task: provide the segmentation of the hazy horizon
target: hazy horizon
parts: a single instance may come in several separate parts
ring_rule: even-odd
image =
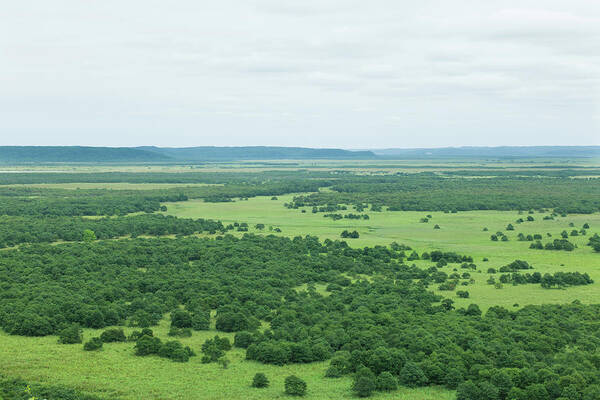
[[[272,146],[351,149],[432,148],[475,146],[600,145],[600,3],[588,0],[510,0],[502,2],[426,1],[414,5],[385,0],[368,3],[336,0],[286,3],[277,0],[202,2],[184,0],[174,3],[135,0],[94,2],[32,0],[28,2],[7,2],[0,17],[0,81],[0,145],[67,145],[129,147],[152,145],[163,147],[224,146]]]

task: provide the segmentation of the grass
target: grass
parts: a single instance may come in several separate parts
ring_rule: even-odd
[[[334,220],[323,217],[323,213],[312,214],[309,208],[304,214],[300,209],[292,210],[282,206],[294,196],[287,195],[271,201],[269,197],[260,197],[228,203],[207,203],[200,200],[167,204],[169,214],[183,217],[219,219],[225,223],[246,222],[251,226],[250,232],[259,232],[252,228],[258,223],[264,223],[267,227],[263,233],[273,233],[268,230],[268,226],[279,227],[282,231],[279,235],[293,236],[310,234],[323,239],[338,239],[343,230],[357,230],[360,234],[360,239],[347,239],[349,245],[357,247],[380,245],[388,245],[394,241],[409,245],[419,252],[435,250],[451,251],[473,256],[480,272],[471,273],[476,283],[465,288],[471,295],[469,299],[456,298],[453,292],[438,292],[443,295],[453,298],[460,307],[476,302],[483,310],[493,305],[512,307],[516,302],[520,305],[550,303],[566,303],[579,300],[585,303],[600,303],[600,255],[586,245],[589,235],[600,231],[600,214],[584,215],[571,215],[550,220],[543,220],[544,213],[533,213],[535,221],[516,224],[518,218],[526,219],[527,214],[520,215],[515,211],[473,211],[448,214],[441,212],[378,212],[364,211],[370,215],[370,220]],[[539,272],[573,271],[586,272],[594,279],[595,284],[565,289],[544,289],[537,285],[505,285],[501,290],[486,284],[488,267],[498,268],[516,259],[526,260]],[[544,236],[543,242],[559,238],[562,230],[580,229],[586,221],[591,226],[587,235],[568,238],[579,247],[571,252],[528,249],[531,242],[521,242],[517,240],[518,233],[530,234],[539,233]],[[492,242],[489,235],[502,230],[509,238],[508,242]],[[428,223],[419,223],[420,218],[433,215]],[[513,232],[504,230],[509,222],[516,228]],[[416,261],[418,266],[429,266],[432,262]],[[451,272],[454,266],[443,268],[447,272]],[[442,229],[434,230],[434,224],[439,224]],[[350,209],[339,213],[356,212]],[[551,238],[546,237],[547,232],[552,234]],[[482,262],[483,258],[488,258],[489,262]],[[568,227],[571,221],[575,227]]]
[[[202,364],[199,356],[192,357],[188,363],[179,363],[153,356],[141,357],[134,356],[134,343],[106,343],[100,352],[84,352],[81,344],[69,345],[58,344],[56,336],[33,338],[13,336],[0,332],[0,370],[13,376],[19,376],[30,381],[67,385],[89,393],[103,395],[108,398],[118,397],[129,400],[148,399],[241,399],[256,400],[284,398],[284,377],[294,374],[307,381],[308,391],[305,398],[318,400],[348,398],[352,397],[350,378],[324,379],[327,362],[282,366],[265,365],[244,360],[245,351],[234,348],[225,355],[231,362],[226,370],[216,363]],[[375,399],[431,400],[450,400],[454,398],[454,393],[438,387],[414,389],[402,388],[396,392],[376,395]],[[216,335],[216,331],[194,332],[193,337],[177,339],[199,352],[202,342]],[[256,371],[265,373],[270,381],[270,387],[263,389],[250,388],[250,384]],[[153,327],[156,336],[168,341],[168,322],[165,318],[158,327]],[[102,330],[85,329],[84,341],[100,334]],[[219,332],[219,336],[228,336],[233,342],[233,334]],[[134,328],[125,328],[126,334],[130,333]]]

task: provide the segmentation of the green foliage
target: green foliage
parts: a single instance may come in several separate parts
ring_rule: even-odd
[[[408,361],[404,365],[400,371],[399,376],[399,380],[402,385],[410,387],[415,387],[422,386],[426,384],[428,380],[426,376],[418,365],[414,362]]]
[[[113,329],[108,329],[103,332],[100,336],[100,340],[101,339],[103,343],[120,342],[125,342],[127,339],[124,333],[123,329],[115,328]]]
[[[284,384],[285,388],[285,392],[287,395],[298,396],[302,396],[306,395],[307,385],[305,381],[293,375],[292,375],[285,378]]]
[[[71,324],[58,332],[59,338],[58,342],[62,344],[71,344],[82,343],[82,334],[80,326],[77,324]]]
[[[99,350],[103,347],[103,343],[101,339],[99,337],[95,337],[93,338],[92,338],[84,344],[83,349],[86,351],[94,351]]]
[[[384,371],[377,377],[376,382],[376,386],[377,390],[382,391],[391,391],[396,390],[398,386],[398,382],[396,378],[388,371]]]
[[[269,386],[269,381],[265,374],[263,373],[256,373],[253,379],[251,386],[255,388],[264,388]]]

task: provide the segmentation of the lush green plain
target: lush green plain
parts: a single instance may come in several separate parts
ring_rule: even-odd
[[[420,253],[438,249],[472,256],[481,273],[472,273],[475,283],[464,288],[470,292],[470,299],[460,299],[452,292],[438,292],[455,300],[458,307],[477,302],[483,310],[492,305],[511,307],[517,304],[567,303],[577,299],[585,303],[600,303],[600,254],[596,254],[586,245],[588,236],[600,230],[600,214],[574,215],[543,221],[541,212],[533,214],[535,221],[516,224],[515,219],[526,216],[516,212],[474,211],[447,214],[440,212],[380,212],[364,211],[370,215],[370,220],[333,220],[311,212],[284,208],[283,204],[292,200],[292,194],[272,200],[268,196],[227,203],[209,203],[199,200],[166,204],[168,208],[167,214],[183,217],[219,219],[224,223],[247,222],[251,227],[249,232],[259,232],[253,226],[260,222],[267,226],[262,232],[290,236],[311,234],[322,239],[338,239],[342,230],[358,230],[361,238],[347,240],[351,246],[389,245],[393,241],[409,245]],[[350,378],[330,379],[323,378],[328,362],[282,366],[266,365],[244,360],[244,350],[234,349],[226,354],[232,362],[226,370],[215,364],[202,364],[198,356],[183,364],[156,357],[134,357],[132,343],[109,343],[100,352],[84,352],[81,345],[59,345],[56,336],[34,338],[8,335],[0,330],[0,372],[32,381],[66,385],[109,398],[141,399],[284,399],[283,379],[293,373],[308,382],[308,399],[336,399],[352,397]],[[542,288],[538,285],[505,285],[501,290],[485,283],[489,276],[485,271],[490,267],[497,268],[516,259],[526,260],[539,272],[571,271],[586,272],[596,281],[592,285],[573,287],[563,290]],[[568,238],[579,247],[571,252],[528,249],[530,242],[517,242],[518,233],[544,235],[544,242],[559,237],[560,231],[578,229],[586,222],[590,224],[588,235]],[[391,394],[378,394],[374,398],[414,400],[454,399],[454,392],[436,388],[401,389]],[[186,186],[174,184],[62,184],[43,187],[80,188],[147,189]],[[217,333],[213,330],[205,332],[194,332],[193,337],[179,339],[199,352],[200,344]],[[264,372],[272,383],[268,389],[251,389],[250,384],[255,372]],[[157,336],[167,340],[168,322],[166,317],[159,327],[153,328]],[[492,242],[489,236],[497,231],[504,231],[511,239],[507,242]],[[204,166],[198,170],[239,170],[240,165]],[[382,164],[377,170],[398,171],[404,170],[396,161],[394,166]],[[151,170],[190,170],[186,167],[154,166]],[[100,331],[85,329],[84,340],[99,335]],[[92,167],[64,167],[72,171],[96,170]],[[418,221],[428,214],[433,216],[427,224]],[[151,169],[139,166],[126,170],[147,171]],[[514,231],[504,230],[508,222],[516,226]],[[283,168],[279,167],[258,166],[251,170]],[[281,228],[281,234],[270,231],[269,226]],[[415,261],[418,266],[429,266],[431,262]],[[351,167],[331,162],[336,168],[346,169]],[[304,163],[290,168],[319,166]],[[122,167],[106,167],[107,170],[122,170]],[[439,224],[442,229],[434,230],[434,224]],[[350,209],[339,213],[356,212]],[[231,334],[218,333],[231,338]],[[545,237],[548,231],[553,238]],[[445,267],[447,273],[453,267]]]
[[[56,335],[37,338],[8,335],[0,330],[0,370],[13,376],[19,376],[30,381],[65,385],[105,397],[136,400],[143,399],[250,399],[256,400],[284,398],[284,377],[294,374],[304,379],[308,385],[307,399],[339,399],[352,397],[350,377],[331,379],[323,378],[329,362],[281,366],[267,365],[245,360],[245,350],[234,348],[225,355],[232,362],[226,370],[217,364],[202,364],[199,356],[191,358],[188,363],[178,363],[154,356],[144,357],[134,357],[134,343],[106,343],[100,352],[84,352],[81,344],[66,345],[58,344]],[[429,387],[416,389],[401,388],[392,394],[378,394],[372,398],[414,400],[451,400],[455,394],[442,388]],[[185,345],[189,345],[198,352],[203,342],[217,333],[214,329],[210,331],[195,332],[191,338],[178,338]],[[267,389],[256,389],[249,387],[256,372],[265,372],[271,383]],[[166,339],[169,328],[168,319],[164,319],[159,326],[152,328],[156,336]],[[102,330],[85,329],[84,341],[100,334]],[[233,334],[218,332],[220,336],[229,337],[233,342]],[[125,328],[125,334],[130,334],[133,328]]]
[[[465,306],[474,302],[484,309],[495,304],[510,308],[516,303],[522,306],[528,304],[565,303],[577,300],[587,303],[600,303],[600,256],[586,245],[589,235],[600,231],[600,214],[582,215],[570,215],[552,220],[543,220],[544,213],[533,213],[535,221],[516,224],[518,218],[526,218],[527,214],[520,215],[515,211],[472,211],[455,213],[386,211],[380,212],[364,211],[370,216],[370,220],[354,220],[344,219],[336,221],[323,217],[323,213],[312,214],[309,208],[303,214],[300,209],[286,209],[283,204],[292,200],[293,194],[273,200],[268,197],[260,197],[228,203],[207,203],[200,200],[167,204],[168,214],[184,217],[219,218],[224,224],[239,221],[247,222],[252,227],[258,223],[264,223],[267,228],[263,231],[269,234],[268,226],[278,227],[282,230],[281,235],[294,236],[311,234],[323,239],[338,239],[342,230],[357,230],[360,234],[360,239],[347,239],[349,245],[358,247],[380,245],[388,245],[394,241],[409,245],[419,252],[438,250],[452,251],[472,256],[481,273],[472,274],[476,283],[465,288],[471,293],[470,299],[459,299],[451,292],[439,292],[453,298],[459,306]],[[486,272],[489,267],[498,268],[517,259],[526,260],[539,272],[573,271],[586,272],[594,279],[595,284],[565,289],[544,289],[537,285],[514,286],[505,284],[501,290],[485,283],[489,276]],[[578,248],[571,252],[528,249],[531,242],[517,242],[517,236],[521,231],[524,235],[539,233],[543,235],[543,243],[559,237],[562,230],[580,229],[585,222],[591,224],[587,236],[568,237]],[[508,242],[492,242],[489,235],[502,230],[509,238]],[[414,261],[418,266],[427,266],[432,263],[425,261]],[[428,223],[418,222],[427,215],[433,215]],[[515,228],[514,232],[504,230],[510,222]],[[435,224],[440,225],[441,229],[433,230]],[[356,212],[350,209],[338,213]],[[546,236],[547,232],[552,234],[551,239]],[[482,262],[483,258],[488,258],[489,262]]]

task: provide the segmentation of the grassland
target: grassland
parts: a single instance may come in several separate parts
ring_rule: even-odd
[[[125,400],[156,399],[182,399],[197,400],[242,399],[257,400],[286,398],[283,391],[285,377],[294,374],[301,377],[307,382],[308,390],[305,398],[317,400],[351,398],[351,378],[323,379],[328,362],[289,365],[280,367],[244,360],[244,350],[234,348],[225,355],[231,362],[228,368],[224,369],[216,364],[202,364],[199,357],[194,357],[187,363],[178,363],[157,357],[134,357],[134,343],[108,343],[100,352],[84,352],[81,344],[67,345],[58,344],[56,336],[33,338],[8,335],[0,331],[0,370],[13,376],[19,376],[30,381],[65,385],[109,398],[118,397]],[[450,400],[454,398],[454,393],[437,387],[413,389],[403,388],[391,394],[380,394],[372,397],[378,399],[429,400]],[[177,339],[198,351],[205,340],[214,336],[217,331],[194,332],[193,337]],[[265,372],[271,383],[270,387],[263,389],[254,389],[249,386],[256,372]],[[156,336],[167,339],[168,322],[165,318],[158,327],[152,327]],[[85,329],[84,341],[100,334],[102,330]],[[233,342],[233,334],[218,332],[221,337],[229,337]],[[132,328],[125,328],[127,336]]]
[[[260,197],[228,203],[208,203],[198,200],[176,203],[167,203],[168,214],[184,217],[201,218],[218,218],[225,223],[246,222],[252,227],[258,223],[264,223],[267,227],[264,232],[268,233],[268,226],[278,227],[282,230],[281,235],[292,236],[311,234],[322,239],[338,239],[343,230],[358,230],[361,238],[346,240],[352,246],[359,247],[389,244],[394,241],[409,245],[419,252],[435,250],[453,251],[473,257],[481,273],[474,273],[475,284],[466,287],[472,296],[468,299],[457,299],[453,292],[439,292],[445,296],[452,297],[458,305],[465,306],[474,302],[484,309],[493,305],[506,306],[549,303],[565,303],[577,300],[587,303],[600,303],[600,254],[595,253],[586,245],[588,236],[576,236],[568,239],[579,247],[571,252],[528,249],[531,242],[517,242],[517,235],[521,232],[525,234],[541,233],[545,241],[559,237],[563,230],[571,231],[570,222],[579,230],[585,222],[591,225],[587,235],[600,231],[600,214],[584,215],[571,215],[550,220],[542,220],[544,214],[533,214],[535,221],[516,224],[517,219],[527,215],[520,215],[515,211],[473,211],[456,213],[430,212],[368,212],[370,220],[334,220],[323,217],[323,213],[312,214],[308,208],[305,214],[299,209],[289,209],[282,206],[294,197],[290,195],[273,200],[268,197]],[[488,267],[498,268],[516,259],[526,260],[539,272],[573,271],[586,272],[594,279],[595,284],[565,289],[544,289],[537,285],[505,286],[501,289],[495,289],[486,283]],[[510,238],[508,242],[492,242],[489,234],[502,230]],[[433,216],[428,223],[419,223],[420,219],[428,215]],[[509,222],[515,226],[514,232],[504,230]],[[418,266],[427,266],[432,263],[424,261],[414,261]],[[433,230],[435,224],[440,225],[441,229]],[[545,233],[551,233],[553,238],[547,238]]]

